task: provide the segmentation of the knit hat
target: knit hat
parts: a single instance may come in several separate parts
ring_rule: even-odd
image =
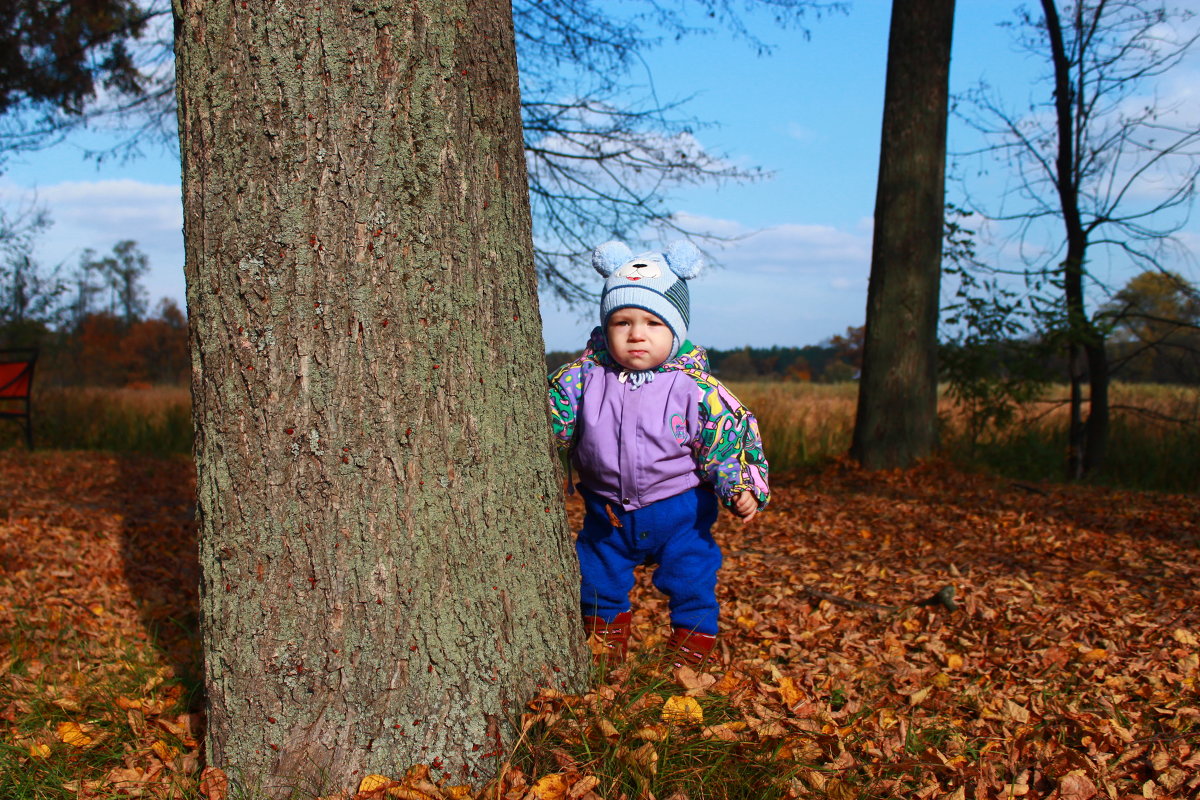
[[[686,281],[697,276],[705,264],[697,247],[686,239],[672,243],[664,253],[650,251],[634,256],[630,248],[622,242],[612,241],[602,244],[593,252],[592,261],[594,268],[606,278],[600,301],[600,320],[602,328],[606,330],[608,317],[618,309],[632,307],[642,309],[656,315],[668,325],[674,336],[673,357],[687,337],[690,313],[690,297]]]

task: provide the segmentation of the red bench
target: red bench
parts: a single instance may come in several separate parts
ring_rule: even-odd
[[[0,349],[0,419],[14,419],[24,428],[29,449],[33,449],[32,425],[30,411],[30,397],[34,369],[38,353],[37,348]]]

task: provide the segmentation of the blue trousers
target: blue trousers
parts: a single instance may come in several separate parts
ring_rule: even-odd
[[[581,486],[586,509],[584,524],[575,543],[581,571],[581,604],[584,616],[598,616],[607,622],[630,608],[629,594],[634,585],[634,568],[641,564],[658,564],[652,576],[653,585],[668,596],[672,626],[717,635],[718,604],[715,593],[717,572],[722,562],[722,552],[710,533],[719,511],[718,499],[708,486],[701,486],[628,513],[615,504],[606,508],[606,501]],[[609,507],[618,524],[610,521]]]

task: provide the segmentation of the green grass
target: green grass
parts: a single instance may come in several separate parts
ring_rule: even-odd
[[[1173,492],[1194,492],[1200,489],[1200,389],[1188,387],[1113,384],[1107,456],[1103,472],[1088,479],[1089,483],[1117,488]],[[1046,414],[1038,409],[1028,409],[1024,416],[1003,430],[974,433],[966,430],[951,409],[943,412],[943,453],[954,463],[1023,481],[1062,482],[1066,460],[1067,425],[1065,408]],[[1065,393],[1061,387],[1053,391],[1057,397]]]

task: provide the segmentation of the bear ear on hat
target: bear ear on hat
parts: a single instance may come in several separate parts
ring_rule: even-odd
[[[628,245],[619,241],[609,241],[597,247],[592,254],[592,265],[601,275],[607,278],[625,263],[632,259],[633,254]]]
[[[668,264],[673,272],[681,278],[688,280],[696,277],[705,265],[704,259],[700,251],[693,243],[687,240],[678,240],[669,245],[664,255]]]

